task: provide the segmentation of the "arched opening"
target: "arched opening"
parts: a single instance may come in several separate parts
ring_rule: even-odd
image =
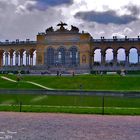
[[[20,56],[18,51],[14,51],[13,54],[13,65],[16,66],[20,65],[20,57],[18,56]]]
[[[94,65],[100,65],[101,61],[101,49],[96,49],[94,52]]]
[[[125,49],[121,48],[117,50],[117,56],[118,64],[124,65],[125,63],[126,58]]]
[[[136,48],[131,48],[129,51],[129,62],[130,64],[134,64],[138,63],[138,52]]]
[[[72,65],[76,65],[78,60],[78,51],[76,47],[72,47],[70,50],[70,55],[71,63]]]
[[[6,66],[10,65],[10,53],[8,52],[4,52],[3,55],[3,65]]]
[[[54,49],[52,48],[48,48],[47,51],[47,64],[50,65],[54,65]]]
[[[26,51],[24,51],[23,54],[23,66],[26,66]]]
[[[33,66],[37,65],[36,64],[36,49],[33,53]]]
[[[106,55],[105,53],[105,59],[106,63],[113,63],[113,49],[110,48],[105,51]]]

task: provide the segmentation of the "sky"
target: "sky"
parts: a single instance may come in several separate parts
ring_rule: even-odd
[[[56,25],[61,21],[66,22],[69,26],[66,28],[70,28],[71,25],[77,26],[81,31],[89,32],[95,39],[100,38],[102,35],[106,38],[111,38],[114,36],[122,37],[126,36],[131,37],[137,37],[140,33],[139,27],[140,25],[140,0],[115,0],[117,1],[111,0],[0,0],[0,41],[3,41],[7,39],[12,40],[20,39],[21,40],[29,39],[32,40],[36,40],[36,35],[40,32],[44,32],[47,27],[54,26],[56,29]]]

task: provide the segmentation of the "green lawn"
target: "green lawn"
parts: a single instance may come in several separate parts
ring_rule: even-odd
[[[82,76],[68,77],[55,77],[47,76],[35,76],[29,77],[31,76],[26,76],[25,75],[24,80],[28,80],[36,82],[48,87],[56,89],[79,89],[81,84],[82,86],[82,88],[86,90],[127,90],[140,91],[140,77],[134,76],[132,77],[128,76],[124,77],[116,76],[103,76],[85,75],[80,75]]]
[[[5,80],[0,77],[0,89],[39,89],[41,88],[34,85],[27,83],[23,81],[21,81],[16,83]],[[13,79],[16,77],[12,78]]]
[[[73,113],[82,113],[97,114],[101,114],[102,112],[102,97],[94,96],[74,96],[54,95],[41,95],[21,94],[0,94],[0,111],[18,111],[20,110],[19,103],[22,103],[22,111],[27,112],[54,112]],[[125,98],[119,97],[105,97],[104,103],[105,109],[105,114],[123,114],[136,115],[140,115],[140,97],[139,99],[135,98],[129,98],[123,97]]]
[[[52,95],[43,95],[39,94],[35,95],[31,94],[0,94],[0,111],[19,111],[19,103],[22,102],[22,111],[26,112],[30,111],[31,112],[52,112],[75,113],[85,113],[102,114],[102,97],[96,96],[83,96],[85,95],[77,96]],[[83,90],[95,90],[128,91],[140,91],[140,76],[129,76],[121,77],[117,75],[113,76],[109,76],[105,75],[101,76],[89,75],[80,75],[75,77],[67,76],[62,77],[50,76],[23,76],[21,82],[15,83],[0,78],[0,88],[3,89],[42,89],[39,87],[25,82],[28,81],[32,81],[50,88],[59,89],[80,89],[81,84]],[[140,98],[113,97],[105,97],[105,114],[113,114],[134,115],[140,115]],[[3,75],[10,78],[16,80],[16,75]]]
[[[107,75],[100,76],[90,75],[82,75],[73,77],[69,76],[64,76],[60,77],[52,76],[23,76],[23,80],[22,81],[32,81],[40,84],[50,88],[59,89],[80,89],[80,85],[82,85],[82,89],[87,90],[104,90],[125,91],[140,91],[140,76],[126,76],[122,77],[117,75]],[[13,87],[11,83],[7,82],[7,84],[1,84],[1,82],[0,83],[0,88],[15,88],[16,86]],[[40,88],[32,85],[27,85],[23,87],[26,88]],[[11,78],[16,80],[16,76],[10,75],[7,76]],[[22,88],[22,84],[24,84],[21,82],[19,88]],[[0,80],[1,81],[2,81],[2,79]]]

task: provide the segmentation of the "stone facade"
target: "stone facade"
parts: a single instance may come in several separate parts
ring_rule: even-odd
[[[61,26],[56,30],[54,30],[53,27],[48,28],[44,33],[38,33],[37,37],[37,41],[31,41],[27,39],[26,41],[21,41],[17,40],[14,42],[9,42],[8,40],[5,42],[0,42],[0,69],[4,70],[4,68],[13,68],[17,67],[19,68],[24,66],[25,70],[29,66],[30,70],[57,70],[55,69],[75,70],[83,72],[94,70],[119,70],[123,68],[130,70],[140,70],[140,38],[129,38],[125,37],[124,39],[120,39],[114,36],[113,39],[106,39],[102,36],[101,39],[93,39],[89,33],[83,33],[85,32],[80,33],[78,28],[72,25],[70,31],[64,27],[68,24],[61,23],[56,26]],[[133,67],[129,65],[129,53],[131,48],[136,48],[138,56],[138,61],[137,65],[133,66]],[[125,50],[125,60],[123,65],[118,65],[118,60],[117,58],[118,50],[122,48]],[[106,65],[106,49],[113,49],[113,56],[112,65]],[[95,64],[94,57],[95,51],[98,49],[101,53],[101,62],[97,65]]]

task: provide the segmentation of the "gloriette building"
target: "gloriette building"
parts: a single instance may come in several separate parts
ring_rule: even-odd
[[[48,28],[44,33],[38,33],[36,41],[31,41],[28,39],[25,41],[20,41],[18,40],[11,42],[8,39],[4,42],[0,42],[0,71],[16,71],[20,70],[24,71],[28,71],[31,73],[36,73],[47,72],[51,73],[55,72],[59,70],[65,73],[73,71],[80,73],[88,72],[93,71],[118,71],[122,69],[129,70],[140,70],[140,40],[139,36],[136,38],[128,38],[127,37],[121,39],[114,36],[113,39],[106,39],[102,36],[101,39],[95,39],[88,33],[83,32],[85,31],[79,32],[78,28],[72,25],[70,30],[66,29],[67,24],[62,22],[57,25],[58,29],[54,31],[53,27]],[[131,49],[135,49],[137,52],[136,56],[137,62],[132,64],[129,57],[131,52]],[[118,58],[118,53],[120,49],[124,55],[124,60],[120,61]],[[108,61],[106,58],[108,49],[110,49],[112,54],[112,58]],[[98,50],[100,55],[100,60],[98,61],[95,60],[95,55]]]

